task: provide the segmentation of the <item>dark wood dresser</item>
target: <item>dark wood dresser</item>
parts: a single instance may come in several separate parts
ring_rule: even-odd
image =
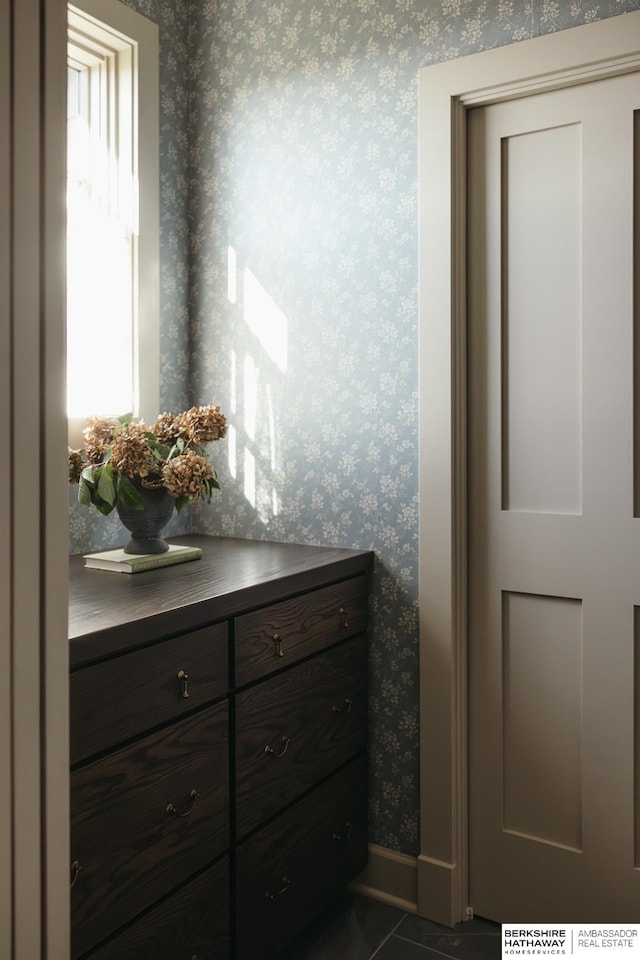
[[[193,536],[173,538],[173,542],[201,546],[204,557],[196,561],[132,575],[84,569],[82,557],[71,557],[69,629],[70,643],[72,960],[271,960],[365,864],[367,845],[367,608],[372,552],[267,542]]]

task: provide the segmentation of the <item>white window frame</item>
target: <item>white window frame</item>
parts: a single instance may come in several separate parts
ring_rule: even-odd
[[[68,6],[68,56],[70,65],[89,66],[99,63],[105,52],[111,49],[116,70],[111,70],[106,84],[116,106],[119,126],[114,135],[126,141],[137,179],[137,196],[132,198],[132,219],[136,227],[133,246],[133,414],[152,423],[159,410],[159,50],[158,26],[117,0],[77,0]],[[84,420],[69,417],[69,442],[73,447],[79,444]],[[98,415],[108,411],[92,410],[87,412]]]

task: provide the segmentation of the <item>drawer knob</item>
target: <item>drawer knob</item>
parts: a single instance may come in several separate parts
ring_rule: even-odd
[[[272,746],[268,745],[264,747],[264,753],[278,759],[285,755],[291,742],[291,738],[283,736],[281,740],[282,746],[281,752],[276,752]]]
[[[193,811],[201,796],[195,787],[191,792],[189,796],[190,803],[183,811],[179,811],[171,801],[166,807],[166,813],[172,815],[183,818],[189,816]]]
[[[277,891],[273,892],[269,891],[269,890],[265,892],[265,898],[270,900],[274,900],[278,897],[282,895],[288,890],[291,885],[291,882],[287,876],[283,875],[280,882],[281,886]]]
[[[282,658],[284,655],[283,644],[283,640],[280,634],[274,633],[272,637],[274,644],[274,656],[277,658]]]
[[[177,672],[177,677],[181,684],[181,697],[184,699],[190,698],[190,694],[188,688],[189,676],[183,669]]]
[[[332,705],[332,712],[340,715],[344,716],[348,715],[351,711],[353,706],[353,700],[350,698],[345,698],[343,706]]]
[[[79,877],[80,873],[83,869],[82,865],[75,859],[71,864],[70,868],[71,872],[70,889],[73,889]]]
[[[347,842],[351,837],[353,829],[353,823],[350,821],[346,821],[344,827],[344,831],[341,833],[333,832],[331,838],[332,840],[340,842]]]
[[[342,628],[348,628],[349,626],[348,616],[348,612],[346,608],[342,607],[338,610],[342,620]]]

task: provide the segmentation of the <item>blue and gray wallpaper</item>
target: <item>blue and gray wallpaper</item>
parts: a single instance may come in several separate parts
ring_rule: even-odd
[[[212,504],[182,515],[179,522],[197,532],[374,549],[376,553],[370,675],[371,763],[370,841],[412,855],[418,850],[418,515],[417,436],[418,276],[417,71],[422,66],[640,8],[638,0],[187,0],[128,0],[129,4],[159,23],[161,39],[162,406],[175,411],[194,403],[220,402],[232,429],[214,452],[222,489]],[[123,529],[75,505],[71,509],[71,552],[120,543]]]

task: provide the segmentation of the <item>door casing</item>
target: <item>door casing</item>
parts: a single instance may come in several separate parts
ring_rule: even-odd
[[[420,850],[418,858],[418,914],[449,926],[465,919],[468,905],[467,650],[467,500],[466,209],[466,111],[471,108],[640,70],[640,12],[635,12],[420,69],[419,74],[420,305],[419,375],[420,383],[419,467],[420,517]]]
[[[66,960],[69,955],[69,804],[67,570],[68,548],[64,327],[65,275],[66,4],[56,0],[0,0],[0,383],[3,456],[0,466],[0,496],[4,508],[0,526],[0,785],[2,824],[0,831],[0,956],[5,960]]]

